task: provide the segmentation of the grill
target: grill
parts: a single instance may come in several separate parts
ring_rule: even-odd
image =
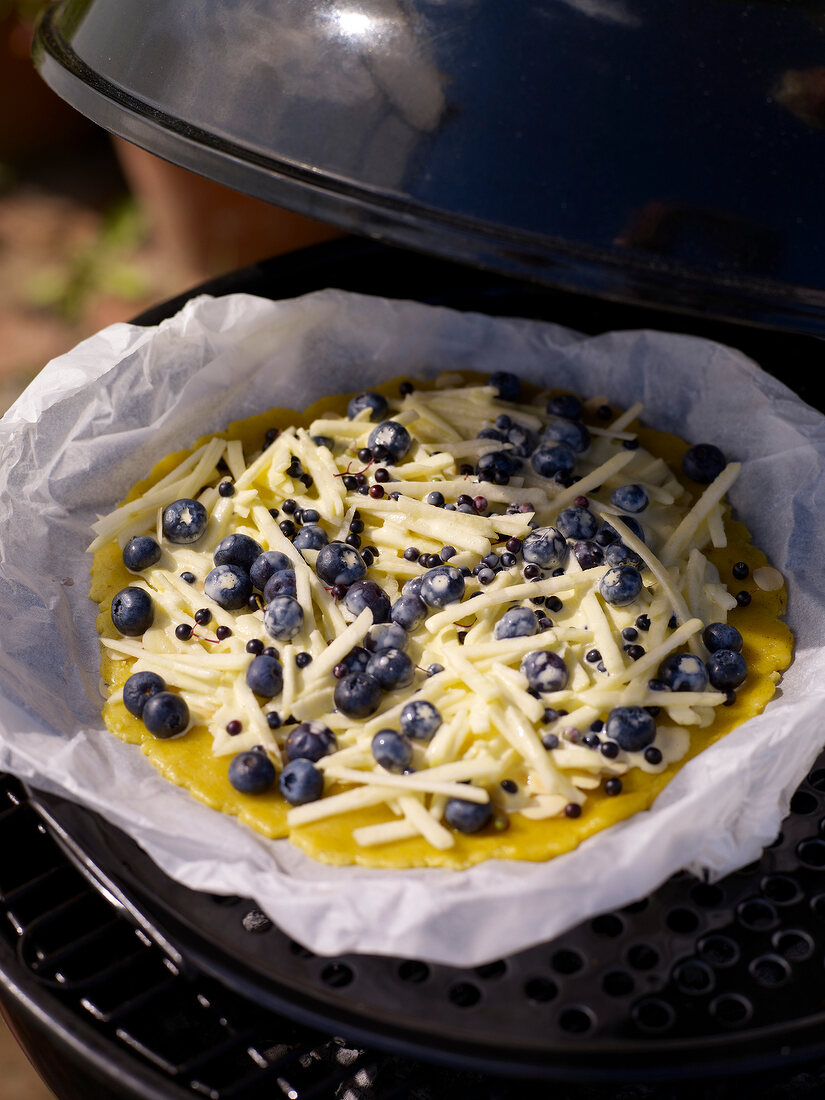
[[[715,885],[679,874],[646,900],[586,922],[554,941],[472,970],[364,955],[319,959],[278,931],[249,898],[224,898],[191,891],[167,879],[131,840],[88,810],[5,779],[0,782],[0,904],[8,917],[0,937],[0,994],[30,1056],[61,1100],[97,1097],[329,1100],[527,1100],[552,1094],[564,1100],[692,1100],[701,1093],[715,1099],[800,1100],[825,1094],[825,1003],[820,979],[825,953],[825,754],[796,793],[782,832],[758,861]],[[818,377],[825,299],[816,260],[824,245],[815,228],[820,195],[796,188],[801,215],[785,208],[741,250],[749,225],[706,217],[694,197],[672,207],[649,239],[636,226],[631,243],[581,232],[521,176],[504,211],[494,175],[459,194],[451,143],[474,58],[447,83],[455,98],[442,131],[428,135],[397,181],[380,177],[386,160],[366,157],[376,174],[327,159],[321,126],[316,150],[290,145],[293,136],[311,142],[316,131],[297,117],[264,148],[250,128],[262,116],[253,103],[222,102],[219,80],[192,98],[190,61],[203,43],[185,41],[188,3],[180,4],[175,37],[164,24],[168,6],[148,0],[124,37],[115,0],[66,0],[46,13],[35,54],[41,73],[58,92],[108,129],[241,190],[401,246],[349,238],[230,273],[191,293],[247,292],[283,299],[328,286],[468,310],[549,320],[586,332],[648,327],[691,332],[738,347],[821,409],[825,399]],[[821,137],[783,127],[769,109],[747,139],[763,141],[761,162],[775,173],[764,191],[749,153],[745,183],[761,201],[773,186],[792,194],[794,165],[819,163]],[[738,52],[749,72],[767,71],[753,42],[761,35],[780,48],[773,5],[711,3],[697,6],[724,25],[735,10],[759,29]],[[588,79],[609,90],[626,40],[594,19]],[[538,102],[524,113],[525,136],[501,125],[492,152],[519,162],[536,148],[549,102]],[[780,51],[786,65],[804,23],[806,65],[816,63],[815,32],[799,11],[787,16]],[[744,134],[738,112],[717,96],[712,128],[719,148]],[[384,153],[387,117],[375,115],[373,130],[361,126],[366,152]],[[494,43],[506,27],[481,3],[476,36]],[[633,180],[610,176],[631,229]],[[188,294],[141,315],[137,323],[154,325],[180,308]],[[658,153],[669,129],[647,118],[645,139]],[[650,21],[645,32],[668,41],[673,28]],[[423,162],[437,174],[429,194],[421,185]],[[245,6],[235,0],[224,7],[236,20]],[[699,254],[679,248],[686,238],[701,243]],[[716,80],[729,62],[715,57]],[[409,3],[411,13],[441,6]],[[669,144],[668,171],[679,165]],[[292,15],[303,6],[273,5]]]

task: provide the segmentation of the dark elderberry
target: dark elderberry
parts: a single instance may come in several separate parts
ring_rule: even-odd
[[[194,617],[195,621],[198,625],[203,626],[210,622],[212,615],[211,611],[207,608],[203,608],[196,610]]]
[[[190,571],[185,571],[180,574],[180,578],[186,583],[190,585],[194,583],[196,579],[194,575]]]
[[[181,623],[175,627],[175,634],[178,639],[182,641],[188,641],[192,636],[193,631],[191,626],[185,623]]]
[[[559,597],[553,595],[546,597],[545,606],[552,612],[557,613],[563,609],[563,603]]]
[[[302,669],[308,666],[312,660],[312,655],[306,651],[300,652],[295,656],[295,663],[298,668]]]
[[[361,534],[364,529],[364,524],[362,520],[354,517],[350,524],[349,532],[356,534]]]
[[[269,514],[273,519],[277,519],[279,513],[279,509],[274,507],[269,509]]]
[[[605,758],[610,759],[615,759],[618,755],[619,751],[619,747],[617,743],[612,741],[608,741],[600,743],[600,751]]]
[[[651,622],[649,616],[645,614],[642,614],[636,619],[635,624],[638,629],[646,632],[650,630]]]
[[[403,555],[404,559],[411,562],[414,562],[418,560],[420,556],[420,551],[415,547],[408,547],[404,550]]]
[[[612,417],[612,410],[610,406],[605,404],[598,407],[596,414],[599,419],[608,420]]]
[[[390,479],[390,473],[385,467],[378,467],[374,473],[374,480],[379,483],[387,483]]]
[[[280,728],[282,721],[279,713],[275,711],[271,711],[266,714],[267,723],[270,729],[276,729]]]
[[[605,793],[610,796],[614,796],[620,794],[622,789],[622,782],[620,778],[616,777],[611,777],[605,781],[604,787]]]
[[[246,644],[245,648],[246,652],[252,653],[254,655],[260,655],[263,651],[264,645],[261,639],[250,639]]]
[[[558,748],[559,744],[559,740],[558,736],[552,733],[547,733],[542,738],[542,746],[549,751]]]
[[[238,736],[242,731],[242,723],[236,719],[228,721],[225,728],[227,733],[231,736]]]
[[[624,440],[622,444],[623,448],[630,451],[638,449],[640,445],[638,439],[632,439],[628,440]]]
[[[732,573],[735,579],[742,580],[746,578],[749,574],[749,566],[744,562],[740,561],[735,563],[732,568]]]
[[[367,464],[371,462],[373,457],[371,449],[367,447],[362,447],[357,453],[358,458],[362,463]]]
[[[378,484],[374,484],[369,487],[369,496],[374,499],[380,499],[385,495],[385,491],[382,485]]]
[[[601,660],[601,654],[599,650],[594,648],[587,652],[585,656],[585,660],[589,663],[595,664]]]
[[[516,555],[522,550],[522,540],[516,537],[511,537],[506,540],[505,546],[506,550],[512,554]]]
[[[291,520],[284,520],[279,525],[279,527],[284,536],[291,539],[296,534],[296,526]]]
[[[342,479],[344,487],[350,492],[354,492],[358,488],[358,484],[355,475],[344,475]]]
[[[638,660],[645,655],[646,650],[642,646],[634,644],[630,644],[623,647],[629,658],[634,661]]]
[[[374,560],[373,556],[369,549],[366,549],[361,552],[362,559],[367,567],[371,566]]]
[[[226,498],[234,496],[235,488],[231,481],[223,481],[219,484],[218,489],[219,495]]]
[[[403,381],[399,386],[399,394],[402,396],[406,396],[414,392],[414,386],[412,382],[408,381]]]
[[[342,584],[334,584],[331,589],[331,593],[335,601],[343,599],[346,595],[347,590],[347,586]]]
[[[660,750],[654,746],[650,746],[644,750],[644,758],[648,764],[655,766],[662,762],[662,754]]]
[[[750,593],[744,590],[742,590],[735,595],[738,606],[743,607],[748,606],[751,602],[752,597]]]
[[[539,566],[534,563],[528,563],[523,570],[524,579],[530,580],[537,579],[540,575],[540,571]]]
[[[350,533],[352,534],[347,535],[345,539],[346,543],[356,549],[359,549],[361,545],[361,539],[359,535]]]
[[[574,819],[580,817],[582,812],[580,804],[575,803],[568,803],[565,807],[565,815],[569,818]]]
[[[509,794],[516,794],[518,791],[518,786],[516,782],[511,779],[503,779],[500,784],[502,790]]]
[[[232,630],[227,626],[221,625],[216,630],[216,636],[219,641],[224,640],[232,635]]]
[[[276,647],[271,646],[267,646],[262,650],[262,654],[273,657],[277,659],[279,656],[279,652]]]

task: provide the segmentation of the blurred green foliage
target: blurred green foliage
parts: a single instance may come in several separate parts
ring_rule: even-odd
[[[146,239],[147,230],[144,216],[132,198],[117,201],[107,212],[95,240],[58,265],[41,269],[28,282],[24,291],[24,300],[29,306],[54,312],[64,320],[74,322],[81,318],[90,296],[104,294],[127,301],[139,300],[149,289],[147,277],[133,258],[135,249]]]

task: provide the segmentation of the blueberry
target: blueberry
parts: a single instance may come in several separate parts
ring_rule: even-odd
[[[422,623],[427,613],[427,607],[420,596],[402,594],[391,607],[390,616],[391,620],[408,632],[413,630]]]
[[[248,794],[257,794],[268,790],[274,783],[276,774],[274,766],[266,753],[256,750],[251,750],[237,754],[230,763],[228,774],[229,780],[233,787],[240,792]]]
[[[372,451],[379,447],[389,454],[389,460],[397,462],[404,458],[410,448],[412,441],[409,433],[404,426],[392,420],[387,420],[377,425],[369,435],[368,445]]]
[[[496,371],[491,373],[486,384],[494,389],[498,398],[502,400],[516,402],[521,394],[521,381],[514,373],[503,371]]]
[[[735,627],[726,623],[718,622],[709,624],[703,631],[702,639],[709,652],[714,653],[719,650],[730,650],[737,653],[741,652],[743,642],[742,635]]]
[[[240,566],[248,575],[255,562],[263,552],[262,548],[259,543],[248,535],[238,534],[230,534],[219,543],[213,555],[213,562],[215,566],[226,565],[233,565]]]
[[[390,648],[381,650],[373,654],[367,666],[366,674],[387,690],[394,690],[408,686],[414,681],[415,667],[412,661],[401,649]]]
[[[701,484],[710,484],[724,469],[726,465],[725,456],[719,448],[712,444],[697,444],[689,449],[682,458],[682,468],[687,477]]]
[[[283,676],[282,667],[278,659],[268,655],[262,654],[255,657],[250,663],[246,672],[246,683],[255,695],[265,698],[272,698],[281,692],[283,685]]]
[[[706,690],[708,682],[708,675],[705,665],[699,657],[691,654],[670,654],[661,663],[657,672],[657,678],[665,684],[671,691],[678,692],[686,691],[691,692]]]
[[[268,580],[274,573],[289,569],[294,569],[294,563],[287,555],[279,551],[265,551],[254,561],[249,571],[253,584],[258,590],[263,591]]]
[[[158,738],[164,739],[173,737],[184,732],[188,726],[190,718],[188,706],[181,696],[168,691],[161,691],[151,695],[146,701],[143,708],[142,719],[148,731]]]
[[[624,512],[638,513],[646,509],[649,503],[648,493],[641,485],[632,484],[618,487],[611,494],[611,502]]]
[[[189,544],[195,542],[203,535],[208,523],[208,514],[203,504],[192,499],[184,498],[173,502],[164,509],[162,517],[162,529],[164,537],[170,542],[177,544]]]
[[[152,625],[154,618],[154,609],[153,602],[149,594],[142,589],[135,586],[129,586],[118,592],[113,598],[111,605],[111,618],[114,626],[122,635],[136,637],[141,635]]]
[[[609,714],[604,731],[608,739],[614,741],[626,752],[640,752],[652,743],[656,734],[655,721],[645,708],[636,706],[616,707]]]
[[[599,529],[595,540],[604,546],[619,539],[619,535],[610,524],[606,523]],[[625,514],[623,514],[618,517],[640,541],[645,542],[645,537],[643,528],[635,518]],[[607,537],[606,543],[602,540]]]
[[[299,758],[287,764],[284,768],[279,778],[279,788],[282,795],[289,804],[296,806],[312,802],[320,798],[323,792],[324,782],[323,773],[309,760]]]
[[[420,597],[429,607],[443,607],[448,604],[460,601],[464,595],[465,587],[465,579],[459,568],[449,565],[442,565],[428,571],[422,578]]]
[[[223,564],[217,566],[208,573],[204,581],[204,594],[226,610],[233,610],[246,606],[253,590],[251,580],[247,571],[237,564]]]
[[[161,556],[161,549],[156,540],[149,536],[133,536],[123,548],[122,557],[124,565],[131,571],[138,572],[158,562]]]
[[[370,628],[364,640],[364,647],[372,653],[380,652],[389,649],[406,649],[408,639],[406,631],[395,622],[376,624]]]
[[[564,537],[553,527],[540,527],[533,530],[524,540],[522,547],[522,555],[525,562],[531,563],[542,568],[552,568],[563,565],[567,557],[568,547]]]
[[[615,606],[623,606],[634,602],[638,597],[642,588],[642,579],[638,569],[628,565],[621,565],[609,569],[602,577],[599,582],[599,591],[605,601]]]
[[[421,585],[423,580],[423,573],[422,575],[411,578],[402,585],[401,593],[405,596],[410,595],[420,596]]]
[[[374,581],[365,579],[354,583],[347,591],[344,601],[347,610],[357,617],[366,607],[371,611],[374,623],[384,623],[389,619],[391,606],[390,598],[384,590]]]
[[[547,413],[555,417],[560,417],[565,419],[576,420],[580,419],[583,413],[583,407],[579,398],[572,394],[564,393],[555,396],[548,401],[546,408]]]
[[[442,723],[442,717],[437,708],[430,702],[426,700],[415,699],[404,705],[400,717],[401,732],[406,736],[413,739],[425,741],[430,741]]]
[[[280,595],[271,600],[266,607],[263,620],[264,628],[269,635],[280,641],[287,641],[296,636],[301,630],[303,626],[304,616],[302,607],[296,598],[288,595]]]
[[[479,803],[457,798],[451,798],[446,801],[444,812],[444,818],[448,825],[460,832],[467,834],[472,834],[479,831],[489,824],[493,816],[491,802]]]
[[[508,452],[500,451],[493,451],[481,456],[476,465],[475,473],[480,482],[489,482],[494,484],[503,485],[507,484],[511,476],[517,472],[521,465],[518,459],[512,458]],[[468,506],[462,505],[459,510],[464,510]]]
[[[433,491],[426,495],[424,502],[429,505],[440,508],[444,506],[445,500],[443,494],[437,491]]]
[[[379,422],[389,409],[387,399],[377,392],[362,392],[351,399],[348,404],[347,415],[349,419],[354,419],[365,409],[370,409],[370,421]]]
[[[334,450],[335,442],[333,438],[323,435],[314,435],[310,437],[313,443],[318,447],[324,447],[332,451]]]
[[[534,452],[530,460],[533,469],[540,477],[551,478],[558,474],[565,475],[570,475],[575,468],[576,458],[572,449],[564,443],[542,443]]]
[[[263,595],[265,603],[269,603],[278,596],[286,595],[296,597],[297,593],[297,582],[295,573],[292,567],[273,573],[267,581],[263,589]]]
[[[711,685],[721,691],[734,690],[745,680],[748,671],[746,662],[740,653],[730,649],[717,649],[710,657],[706,664],[709,681]]]
[[[587,540],[592,539],[599,527],[599,521],[588,508],[574,505],[562,510],[557,517],[555,525],[557,529],[565,538],[579,540]]]
[[[305,759],[315,762],[336,751],[338,747],[335,735],[326,725],[319,721],[306,721],[295,727],[286,738],[285,745],[285,751],[288,760]]]
[[[329,540],[325,531],[318,524],[309,524],[304,526],[298,531],[293,540],[293,545],[297,550],[314,549],[320,550]]]
[[[594,541],[602,547],[606,547],[618,541],[619,537],[614,528],[605,522],[599,529],[594,537]]]
[[[581,453],[586,451],[590,445],[590,432],[584,424],[578,421],[562,417],[553,417],[544,429],[542,437],[542,444],[552,444],[563,443],[574,452]]]
[[[336,708],[348,717],[357,718],[364,718],[373,714],[379,707],[382,697],[381,687],[375,679],[365,673],[355,673],[345,677],[338,682],[334,691],[334,701]]]
[[[511,447],[510,453],[521,458],[528,458],[538,444],[538,438],[531,430],[524,426],[515,424],[508,430],[506,438]]]
[[[615,541],[604,548],[604,562],[611,566],[616,566],[627,565],[632,566],[641,572],[647,568],[646,564],[639,555],[629,549],[625,544],[620,541]]]
[[[602,550],[595,541],[583,540],[572,543],[572,551],[582,569],[588,569],[593,568],[602,564],[604,559],[604,555]]]
[[[541,693],[546,693],[562,690],[568,683],[568,669],[563,659],[556,654],[546,650],[536,650],[528,653],[523,657],[520,666],[520,670],[527,678],[530,688]]]
[[[494,630],[494,636],[497,640],[534,635],[539,628],[534,613],[527,607],[514,607],[505,612],[495,625]]]
[[[337,584],[349,586],[362,579],[366,576],[366,566],[357,550],[344,542],[334,541],[321,548],[318,554],[315,568],[319,579],[325,584],[331,587]]]
[[[125,682],[122,689],[124,705],[129,712],[136,717],[142,717],[145,704],[152,695],[165,691],[167,686],[162,677],[155,673],[148,671],[142,671],[131,675]]]
[[[338,676],[339,679],[347,675],[364,672],[370,659],[370,654],[364,647],[356,646],[344,657],[336,668],[340,667],[343,668],[343,676]]]
[[[372,739],[371,748],[372,754],[377,763],[388,771],[396,773],[403,773],[410,765],[413,753],[412,746],[406,737],[392,729],[386,729],[378,732]]]

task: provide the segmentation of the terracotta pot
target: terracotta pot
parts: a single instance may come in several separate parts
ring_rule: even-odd
[[[153,237],[162,243],[175,263],[209,275],[218,273],[341,235],[337,229],[238,193],[163,160],[124,140],[114,138],[115,149],[130,188],[141,204],[149,220]]]

